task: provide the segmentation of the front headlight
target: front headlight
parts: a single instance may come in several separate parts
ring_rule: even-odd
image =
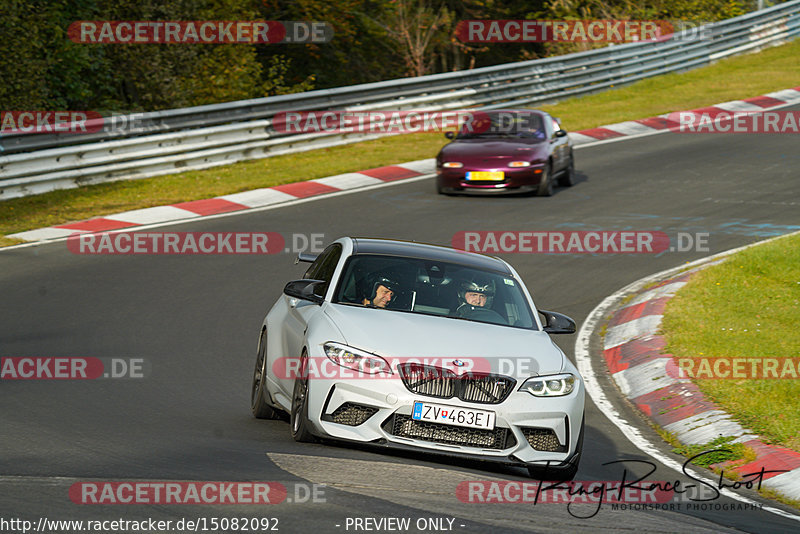
[[[576,381],[576,377],[568,373],[563,374],[535,377],[526,380],[520,388],[520,391],[526,391],[534,396],[543,397],[563,396],[571,393],[574,389]]]
[[[324,344],[323,347],[327,357],[332,361],[340,366],[352,369],[367,374],[392,373],[389,363],[379,356],[337,343],[330,342]]]
[[[463,167],[463,163],[459,162],[444,162],[443,165],[444,168],[461,168]]]
[[[531,165],[530,162],[526,161],[511,161],[508,166],[511,167],[527,167]]]

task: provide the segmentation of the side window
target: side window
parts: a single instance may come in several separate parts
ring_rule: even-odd
[[[562,129],[562,127],[559,123],[557,119],[553,118],[552,117],[553,136],[555,136],[556,132],[557,132]]]
[[[556,130],[554,130],[554,125],[556,125],[555,121],[549,116],[545,116],[544,123],[545,124],[546,134],[548,139],[553,138]]]
[[[334,243],[324,250],[305,273],[304,278],[311,279],[325,280],[327,283],[322,286],[317,288],[315,292],[320,295],[324,295],[331,281],[342,252],[342,246],[338,243]]]
[[[333,249],[333,244],[321,252],[314,261],[309,267],[303,276],[304,279],[316,279],[315,273],[319,271],[321,265],[327,256]]]
[[[526,137],[530,137],[540,139],[545,139],[546,134],[541,116],[537,114],[530,114],[528,118],[528,131]]]

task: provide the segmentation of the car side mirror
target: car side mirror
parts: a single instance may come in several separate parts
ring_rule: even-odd
[[[573,319],[565,315],[555,312],[543,310],[538,310],[540,314],[544,316],[546,321],[545,324],[544,331],[550,334],[572,334],[576,332],[576,324]]]
[[[455,138],[455,132],[451,131],[448,131],[444,134],[447,139],[451,139],[451,140]]]
[[[555,136],[561,138],[559,137],[563,137],[567,136],[567,131],[562,129],[555,131]]]
[[[324,300],[324,295],[319,295],[316,291],[327,283],[325,280],[304,279],[291,281],[284,288],[283,292],[288,296],[312,302],[316,304],[321,304]]]

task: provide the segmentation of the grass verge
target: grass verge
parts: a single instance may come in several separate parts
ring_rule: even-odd
[[[9,200],[0,203],[0,247],[19,242],[3,236],[14,233],[112,213],[199,199],[415,160],[434,157],[446,141],[443,136],[434,134],[416,134],[391,137],[349,145],[257,160],[154,178],[112,183]],[[541,107],[561,119],[564,128],[574,131],[629,120],[644,118],[664,113],[707,106],[724,101],[750,97],[795,86],[800,76],[800,39],[791,43],[753,54],[726,59],[713,65],[684,73],[664,75],[608,91]]]
[[[699,272],[667,305],[662,325],[667,344],[665,350],[680,358],[767,358],[790,357],[797,363],[800,344],[800,250],[800,235],[793,235],[737,253],[722,263]],[[800,369],[788,370],[781,365],[775,374],[779,379],[716,378],[694,379],[701,391],[747,428],[759,434],[767,442],[800,452]],[[726,373],[727,367],[720,367],[720,374]],[[719,376],[713,372],[698,376]]]
[[[202,199],[288,183],[317,178],[432,157],[447,140],[443,137],[430,134],[417,134],[382,138],[362,143],[244,162],[207,169],[138,180],[132,180],[101,184],[84,188],[63,190],[0,202],[0,247],[21,242],[3,236],[18,232],[130,210]]]
[[[731,443],[734,437],[720,437],[706,444],[700,444],[682,445],[673,449],[674,452],[692,459],[692,464],[707,468],[715,464],[734,461],[744,459],[748,449],[742,443]]]

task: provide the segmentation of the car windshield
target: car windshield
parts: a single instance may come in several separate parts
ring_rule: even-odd
[[[538,113],[519,111],[507,111],[503,112],[482,112],[476,115],[475,121],[465,122],[457,137],[459,139],[482,138],[529,138],[545,140],[546,135],[542,118]]]
[[[518,280],[505,274],[477,269],[458,264],[414,258],[361,254],[348,259],[334,296],[333,303],[372,307],[377,309],[446,317],[456,319],[530,329],[538,329],[527,300]]]

